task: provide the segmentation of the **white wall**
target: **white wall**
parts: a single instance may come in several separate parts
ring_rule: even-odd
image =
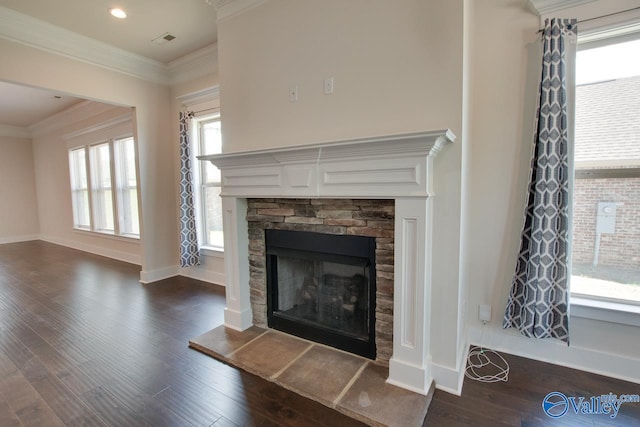
[[[418,0],[384,1],[342,1],[304,2],[288,0],[273,0],[239,15],[219,22],[219,56],[222,104],[224,111],[224,151],[238,151],[266,147],[299,145],[307,143],[450,127],[459,137],[461,124],[462,1],[428,2]],[[335,77],[335,93],[329,96],[322,94],[323,78]],[[288,99],[288,88],[296,85],[299,90],[299,102],[291,103]]]
[[[0,135],[0,243],[6,243],[18,241],[38,239],[39,229],[34,170],[32,143],[31,139],[4,136]]]
[[[133,113],[130,107],[121,107],[88,101],[84,101],[71,108],[45,120],[34,126],[33,150],[41,239],[63,245],[132,263],[141,264],[141,247],[139,240],[122,238],[80,231],[73,229],[73,219],[70,183],[68,150],[76,146],[99,142],[107,138],[133,134]],[[103,129],[97,129],[113,121],[128,116],[128,120]],[[81,136],[72,137],[80,132]]]
[[[468,262],[466,267],[469,284],[468,314],[471,340],[475,343],[511,353],[640,382],[640,342],[637,338],[640,331],[637,327],[587,319],[572,316],[570,322],[571,346],[552,340],[535,340],[523,338],[514,330],[503,330],[501,326],[520,242],[532,140],[535,99],[540,60],[537,56],[539,19],[525,8],[525,2],[518,0],[495,0],[490,2],[475,2],[473,24],[472,109],[469,225],[468,230]],[[569,10],[555,15],[585,18],[611,13],[614,1],[588,3],[579,10]],[[493,321],[483,329],[478,319],[478,304],[488,304],[493,306]]]
[[[234,152],[254,149],[300,145],[323,141],[450,128],[459,138],[439,154],[435,162],[433,293],[432,310],[437,323],[433,325],[431,356],[438,368],[434,375],[457,374],[457,365],[463,345],[459,338],[460,320],[458,306],[463,296],[459,291],[461,182],[463,86],[463,1],[385,0],[369,0],[305,2],[294,0],[272,0],[240,15],[230,17],[218,23],[220,81],[223,124],[223,152]],[[332,95],[323,95],[323,78],[334,77],[335,91]],[[298,85],[298,102],[289,102],[288,88]]]
[[[142,205],[142,279],[147,282],[174,274],[177,270],[177,254],[176,207],[174,185],[174,148],[171,121],[171,101],[170,88],[147,82],[119,73],[13,42],[1,38],[0,45],[2,56],[0,63],[0,79],[11,82],[49,89],[89,99],[127,106],[135,107],[140,168],[140,181]]]

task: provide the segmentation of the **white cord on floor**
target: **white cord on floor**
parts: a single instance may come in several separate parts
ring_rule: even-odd
[[[482,340],[484,333],[484,324],[481,339],[481,346],[475,346],[470,349],[467,359],[467,366],[465,370],[465,376],[469,378],[480,382],[489,383],[503,381],[508,382],[509,366],[506,360],[498,353],[492,350],[489,350],[482,347]]]

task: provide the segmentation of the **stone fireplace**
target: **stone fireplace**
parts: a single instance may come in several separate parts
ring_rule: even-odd
[[[334,142],[287,148],[204,156],[199,159],[210,161],[221,169],[222,178],[223,217],[225,234],[226,298],[225,323],[227,327],[242,331],[256,324],[265,325],[266,291],[263,287],[266,261],[264,251],[263,234],[266,229],[296,229],[330,234],[371,236],[376,230],[376,250],[380,249],[382,258],[394,265],[392,270],[387,263],[376,269],[376,276],[386,287],[387,295],[381,295],[379,284],[376,293],[376,361],[389,364],[389,383],[426,395],[432,383],[430,348],[431,316],[432,191],[433,159],[446,143],[455,141],[455,136],[448,130],[437,131]],[[393,227],[358,216],[377,205],[380,209],[376,215],[393,210]],[[351,218],[340,218],[338,212],[331,218],[320,208],[323,204],[334,206],[330,210],[350,212]],[[338,209],[341,203],[350,209]],[[264,216],[276,217],[273,222]]]
[[[249,234],[250,298],[254,325],[279,329],[374,359],[380,364],[387,365],[392,352],[393,323],[394,199],[329,199],[319,198],[307,199],[259,198],[248,200],[247,218]],[[295,295],[280,296],[279,300],[292,311],[294,305],[299,310],[314,311],[301,317],[302,322],[319,323],[320,331],[312,329],[311,334],[321,335],[317,338],[305,336],[303,331],[286,330],[278,327],[282,320],[276,315],[268,319],[270,297],[267,277],[271,271],[269,250],[265,234],[270,233],[289,233],[297,251],[304,254],[305,260],[295,262],[304,268],[318,270],[318,260],[311,263],[308,259],[314,251],[318,251],[335,266],[313,277],[309,274],[297,280]],[[336,270],[335,263],[340,263],[338,255],[347,257],[344,263],[350,264],[341,275]],[[332,329],[339,329],[340,320],[344,321],[344,337],[332,337]],[[371,271],[366,270],[367,258],[370,257]],[[369,243],[372,247],[359,248]],[[354,339],[349,342],[348,337],[354,335]],[[329,331],[322,335],[322,329]],[[368,250],[373,252],[369,257]]]

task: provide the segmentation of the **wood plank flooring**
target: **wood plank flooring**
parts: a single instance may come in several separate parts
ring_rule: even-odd
[[[39,241],[0,245],[0,426],[216,426],[357,426],[361,424],[323,406],[254,376],[230,367],[187,347],[188,340],[212,329],[223,322],[224,288],[178,277],[147,285],[139,284],[139,267]],[[624,404],[616,420],[590,416],[577,416],[551,420],[541,410],[541,400],[547,392],[556,390],[574,394],[639,393],[638,385],[506,355],[513,369],[508,383],[483,384],[466,381],[461,398],[437,390],[424,425],[450,426],[640,425],[640,404]]]
[[[569,397],[584,397],[599,396],[611,392],[617,394],[640,394],[640,385],[533,360],[501,353],[510,366],[509,381],[487,384],[465,379],[462,395],[459,397],[437,390],[432,401],[424,425],[431,426],[521,426],[525,427],[552,426],[580,427],[585,426],[640,426],[640,403],[623,403],[617,416],[613,420],[607,415],[575,415],[571,409],[562,418],[552,419],[542,411],[542,401],[549,392],[558,391]]]
[[[139,267],[42,242],[0,245],[0,426],[190,426],[289,426],[362,425],[338,413],[253,376],[232,368],[187,347],[188,340],[221,324],[223,320],[224,289],[185,278],[174,278],[149,285],[139,284]]]

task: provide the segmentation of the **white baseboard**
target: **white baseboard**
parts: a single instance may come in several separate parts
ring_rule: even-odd
[[[465,374],[467,355],[470,347],[468,343],[464,343],[460,348],[460,353],[458,359],[458,366],[454,368],[433,363],[431,365],[432,375],[437,389],[459,396],[461,395]]]
[[[206,282],[224,287],[226,283],[226,278],[224,273],[216,272],[196,267],[188,267],[186,268],[179,268],[179,274],[182,276]]]
[[[469,342],[475,345],[481,345],[492,350],[567,367],[636,383],[640,383],[640,359],[631,358],[619,355],[573,346],[568,347],[563,343],[553,340],[527,339],[516,332],[502,331],[497,331],[489,329],[482,330],[482,327],[469,327]]]
[[[40,240],[40,236],[38,235],[23,235],[21,236],[14,236],[0,237],[0,244],[16,243],[29,241]]]
[[[143,284],[147,284],[179,275],[179,266],[170,266],[158,269],[152,270],[145,270],[141,271],[140,276],[140,282]]]
[[[79,250],[125,262],[137,265],[141,265],[141,259],[140,255],[110,249],[99,246],[86,244],[51,236],[45,236],[41,235],[40,240]]]

